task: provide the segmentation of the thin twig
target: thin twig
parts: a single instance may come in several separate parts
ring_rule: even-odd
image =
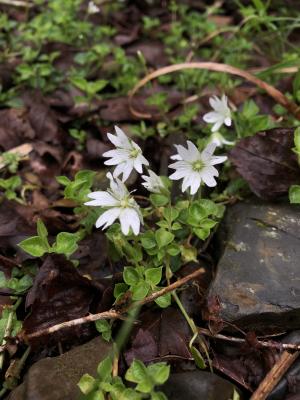
[[[280,350],[289,350],[300,351],[300,345],[296,344],[285,343],[281,343],[269,341],[265,341],[257,340],[258,344],[262,347],[270,348],[274,348]],[[247,341],[246,339],[229,336],[224,335],[220,334],[212,334],[208,329],[202,328],[198,328],[199,333],[212,338],[235,343],[246,343]]]
[[[108,311],[96,314],[91,314],[87,316],[68,321],[63,322],[50,327],[27,335],[21,334],[21,338],[27,339],[27,340],[56,332],[62,329],[76,326],[95,321],[99,320],[110,319],[126,319],[125,314],[130,310],[139,306],[149,303],[162,296],[182,286],[189,281],[204,273],[205,271],[202,267],[192,273],[178,280],[172,284],[156,292],[154,292],[140,301],[134,303],[120,312],[115,311],[117,310],[111,309]]]
[[[17,0],[0,0],[0,5],[12,6],[17,7],[29,8],[34,7],[32,6],[34,5],[27,1]]]
[[[257,389],[253,394],[249,400],[265,400],[267,397],[278,383],[285,373],[298,357],[300,353],[296,352],[292,354],[285,350],[281,355],[280,359],[278,360],[263,380]]]
[[[295,103],[287,98],[284,94],[274,87],[248,72],[227,64],[211,62],[191,62],[189,63],[181,63],[164,67],[157,70],[147,75],[135,85],[135,86],[129,94],[129,106],[133,115],[139,118],[151,119],[152,115],[148,113],[141,113],[134,109],[132,105],[132,100],[137,91],[147,83],[160,76],[179,71],[190,69],[199,69],[232,74],[243,78],[256,85],[267,92],[276,102],[280,104],[293,114],[296,118],[300,120],[300,107]]]

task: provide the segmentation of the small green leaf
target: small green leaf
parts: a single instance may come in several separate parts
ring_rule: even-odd
[[[125,293],[128,289],[128,285],[127,285],[124,283],[117,283],[116,285],[115,283],[114,292],[114,297],[117,299]]]
[[[125,267],[123,273],[123,278],[125,283],[130,286],[135,285],[139,282],[140,278],[140,277],[138,273],[135,268],[131,267]]]
[[[300,204],[300,185],[292,185],[289,189],[289,199],[291,204]]]
[[[111,379],[112,369],[112,358],[113,357],[109,356],[104,359],[104,360],[100,362],[97,368],[97,372],[101,381],[108,381],[108,383]]]
[[[38,236],[35,236],[24,240],[18,244],[22,249],[23,250],[29,254],[35,257],[40,257],[44,255],[48,250],[47,246],[45,244],[44,240],[42,239]]]
[[[92,376],[88,374],[84,374],[81,378],[77,385],[78,385],[82,393],[83,393],[86,395],[88,394],[94,389],[96,381],[95,380]]]
[[[161,308],[166,308],[170,306],[171,304],[171,293],[167,293],[159,297],[155,300],[155,303]]]
[[[136,390],[138,390],[143,393],[150,393],[153,388],[153,385],[151,381],[148,376],[147,369],[144,364],[140,361],[138,360],[134,360],[125,375],[126,380],[133,382],[138,384],[136,388]]]
[[[147,367],[147,370],[151,377],[154,381],[156,385],[161,385],[165,383],[169,377],[170,371],[170,365],[169,367],[166,363],[160,362],[158,363],[152,364]]]
[[[61,232],[57,235],[55,244],[52,247],[53,252],[60,254],[70,255],[76,251],[78,247],[77,242],[79,239],[78,233]]]
[[[299,126],[296,130],[295,128],[294,137],[294,142],[297,154],[298,153],[300,153],[300,128]]]
[[[155,207],[159,207],[167,205],[169,202],[169,197],[165,195],[161,194],[151,194],[149,198],[151,202]]]
[[[197,366],[200,369],[205,369],[206,367],[206,365],[204,360],[201,354],[198,349],[194,346],[190,346],[190,350]]]
[[[175,256],[179,254],[180,252],[180,248],[178,244],[176,243],[171,243],[167,248],[167,253],[172,256]]]
[[[168,400],[168,399],[164,393],[162,392],[153,392],[151,395],[151,400]]]
[[[112,334],[111,326],[107,320],[99,320],[95,322],[95,324],[97,331],[101,333],[104,340],[108,341],[109,342],[111,338]]]
[[[171,243],[174,239],[175,238],[174,234],[173,234],[162,228],[160,228],[155,232],[155,236],[159,249],[166,246]]]
[[[47,238],[48,234],[48,233],[47,229],[45,225],[41,219],[38,219],[37,224],[37,232],[39,237],[42,238]]]
[[[147,232],[141,235],[140,240],[141,238],[141,243],[144,249],[152,249],[156,247],[156,242],[154,234],[152,231],[147,231]]]
[[[179,215],[179,211],[176,208],[172,207],[166,207],[168,208],[164,208],[163,213],[164,217],[168,222],[170,224],[175,220],[177,219]]]
[[[65,176],[57,176],[56,178],[57,182],[64,186],[66,186],[71,182],[70,179]]]
[[[145,279],[151,286],[155,286],[159,284],[161,280],[162,276],[162,267],[158,268],[151,268],[146,270],[145,273]]]
[[[210,233],[210,229],[208,228],[194,228],[193,231],[201,240],[203,240],[207,239]]]
[[[143,281],[141,281],[135,285],[131,286],[130,289],[132,293],[132,299],[136,301],[141,300],[146,297],[149,291],[150,287],[150,286],[147,282]]]

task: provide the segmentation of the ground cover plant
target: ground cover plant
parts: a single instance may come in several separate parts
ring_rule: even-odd
[[[46,357],[56,357],[99,336],[111,346],[110,354],[100,358],[96,374],[84,372],[77,383],[81,399],[172,399],[168,382],[176,372],[195,369],[221,375],[232,383],[228,399],[266,399],[295,360],[300,349],[298,343],[271,336],[287,333],[299,327],[296,323],[282,330],[245,328],[220,317],[221,300],[209,294],[222,253],[219,244],[226,211],[236,204],[281,204],[296,211],[300,200],[300,138],[299,5],[279,0],[263,2],[259,0],[226,2],[200,1],[104,1],[66,0],[0,1],[0,147],[0,298],[1,302],[0,337],[1,398],[10,398],[33,365]],[[282,399],[294,399],[300,392],[297,378],[286,387]],[[228,359],[220,344],[228,342],[237,348]],[[277,230],[276,223],[253,218],[260,227]],[[238,253],[248,246],[242,240],[238,244],[226,241]],[[284,222],[277,229],[298,237]],[[297,297],[297,286],[291,288],[292,296]],[[225,394],[220,390],[217,399]]]

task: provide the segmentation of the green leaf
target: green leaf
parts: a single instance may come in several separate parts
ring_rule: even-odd
[[[162,276],[162,267],[158,268],[151,268],[146,270],[145,273],[145,279],[151,286],[155,286],[159,284],[161,280]]]
[[[87,394],[88,394],[94,389],[96,381],[95,380],[92,376],[88,374],[84,374],[80,379],[80,380],[77,385],[78,385],[82,393]]]
[[[162,392],[153,392],[151,395],[151,400],[168,400],[168,399],[164,393]]]
[[[153,385],[151,381],[148,376],[147,369],[144,364],[140,361],[138,360],[134,360],[125,375],[126,380],[138,384],[136,388],[136,390],[138,390],[143,393],[150,393],[153,388]]]
[[[184,263],[187,263],[193,261],[197,262],[197,249],[194,247],[185,246],[181,245],[180,247],[182,259],[183,259]]]
[[[123,273],[123,278],[125,283],[130,286],[135,285],[139,282],[140,278],[140,277],[138,273],[135,268],[131,267],[125,267]]]
[[[169,223],[170,224],[175,220],[177,219],[179,215],[179,211],[176,208],[172,207],[166,207],[168,208],[164,208],[163,213],[164,217]]]
[[[147,367],[147,370],[151,377],[154,381],[156,385],[161,385],[165,383],[169,377],[170,371],[170,365],[169,367],[166,363],[160,362],[158,363],[152,364]]]
[[[112,334],[111,326],[107,320],[99,320],[95,322],[95,324],[97,331],[101,333],[104,340],[108,341],[109,342],[111,338]]]
[[[128,285],[127,285],[124,283],[117,283],[116,285],[115,283],[114,292],[114,297],[117,299],[125,293],[128,289]]]
[[[56,178],[57,182],[64,186],[66,186],[71,182],[70,179],[65,176],[57,176]]]
[[[300,204],[300,185],[292,185],[289,189],[289,199],[291,204]]]
[[[174,243],[170,244],[167,248],[167,253],[172,256],[175,256],[179,254],[180,252],[180,248],[178,244],[177,243]]]
[[[131,286],[130,289],[132,292],[132,299],[136,301],[141,300],[146,297],[149,291],[150,287],[150,286],[147,282],[143,281],[141,281],[135,285]]]
[[[35,257],[40,257],[44,255],[45,253],[49,251],[49,250],[45,244],[44,240],[42,239],[38,236],[35,236],[24,240],[18,244],[22,249],[23,250],[29,254]]]
[[[202,219],[207,217],[208,213],[206,209],[204,207],[197,203],[193,203],[189,209],[188,222],[190,224],[194,226],[196,226],[200,224]]]
[[[300,128],[299,126],[296,130],[295,128],[294,137],[294,142],[297,154],[298,153],[300,153]]]
[[[148,249],[152,249],[156,247],[156,242],[154,233],[151,231],[147,231],[147,232],[141,235],[140,237],[141,243],[143,247],[143,248]]]
[[[151,202],[155,207],[159,207],[167,205],[169,202],[169,197],[165,195],[161,194],[151,194],[149,198]]]
[[[206,365],[204,360],[201,354],[198,349],[194,346],[190,346],[190,350],[197,366],[200,369],[205,369],[206,367]]]
[[[208,228],[194,228],[193,231],[201,240],[203,240],[207,239],[210,233],[210,229]]]
[[[11,317],[11,312],[13,312],[12,321],[12,327],[11,331],[10,336],[14,337],[15,336],[19,333],[22,327],[22,325],[21,321],[18,321],[16,317],[16,312],[12,311],[10,307],[3,309],[0,321],[0,342],[2,342],[4,337],[5,332],[9,317],[10,319]]]
[[[253,100],[249,100],[244,103],[242,113],[243,117],[247,118],[245,119],[250,119],[256,115],[259,111],[259,109],[255,102]]]
[[[78,233],[61,232],[57,235],[55,244],[52,247],[53,252],[60,254],[70,255],[76,251],[78,247],[77,242],[79,239]]]
[[[161,308],[166,308],[170,306],[171,304],[171,293],[167,293],[159,297],[155,300],[155,303]]]
[[[104,360],[100,362],[97,368],[97,372],[101,381],[111,381],[112,367],[112,358],[113,357],[109,356],[104,359]]]
[[[174,234],[173,234],[162,228],[159,228],[155,233],[156,242],[157,242],[159,249],[166,246],[171,243],[174,239],[175,238]]]
[[[42,238],[47,238],[48,234],[47,228],[46,227],[41,219],[38,219],[37,224],[37,232],[39,237]]]

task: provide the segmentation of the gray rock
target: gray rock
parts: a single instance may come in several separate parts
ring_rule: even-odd
[[[108,343],[104,342],[101,337],[98,337],[83,345],[77,347],[57,357],[42,359],[33,365],[25,376],[23,383],[16,388],[10,395],[9,400],[75,400],[79,398],[81,392],[77,386],[77,384],[83,374],[88,373],[95,376],[97,367],[100,361],[104,359],[110,351],[111,347]]]
[[[201,399],[206,400],[232,400],[235,387],[233,384],[212,373],[198,370],[192,371],[172,374],[167,382],[163,385],[161,389],[167,396],[169,400],[197,400]]]
[[[219,305],[219,317],[226,322],[233,323],[246,330],[254,329],[258,332],[272,332],[285,331],[289,329],[300,328],[300,275],[299,271],[300,259],[300,207],[282,204],[270,205],[240,203],[230,208],[225,219],[221,233],[221,241],[224,251],[219,263],[216,278],[209,290],[208,303],[213,305],[212,314],[216,312],[216,298]]]

